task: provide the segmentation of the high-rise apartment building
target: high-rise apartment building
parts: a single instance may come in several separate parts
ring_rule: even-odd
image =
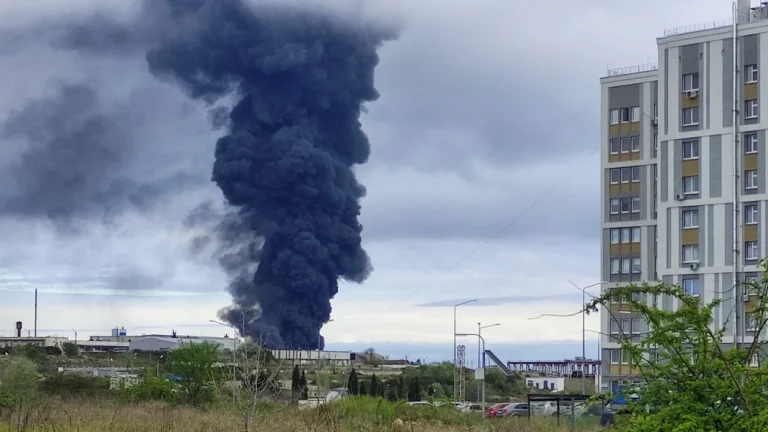
[[[601,81],[601,214],[602,238],[601,255],[602,290],[608,290],[626,282],[661,281],[682,286],[685,291],[707,302],[717,298],[723,302],[714,315],[713,326],[725,329],[725,343],[750,343],[754,337],[751,296],[739,284],[757,276],[759,259],[766,256],[768,241],[766,176],[768,115],[768,67],[768,2],[753,8],[748,0],[738,0],[732,19],[669,30],[657,40],[658,64],[611,70]],[[619,347],[619,333],[640,339],[648,326],[620,300],[601,312],[602,390],[611,390],[637,376]],[[672,298],[659,298],[656,306],[670,311],[678,306]]]

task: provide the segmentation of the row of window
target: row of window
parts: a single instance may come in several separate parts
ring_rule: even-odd
[[[629,274],[639,274],[641,271],[641,259],[638,257],[631,258],[612,258],[610,261],[610,269],[612,275]]]
[[[633,166],[635,167],[615,168],[610,170],[610,183],[614,184],[636,182],[640,181],[640,166]]]
[[[625,197],[623,198],[614,198],[610,199],[610,214],[613,215],[635,213],[640,213],[640,197]]]
[[[682,179],[682,189],[684,195],[694,195],[700,193],[699,182],[699,176],[684,176]],[[758,170],[746,170],[744,173],[744,186],[745,190],[753,190],[758,188]]]
[[[699,244],[693,244],[691,245],[686,245],[682,246],[682,261],[684,264],[699,263]],[[756,241],[746,241],[744,244],[745,259],[751,261],[760,259],[760,252],[759,243]]]
[[[635,152],[640,152],[640,141],[639,136],[631,136],[633,137],[615,138],[610,140],[610,153],[615,154]]]
[[[610,360],[611,364],[629,364],[630,358],[629,352],[625,350],[617,349],[610,349]]]
[[[695,91],[699,90],[699,73],[692,73],[682,75],[683,87],[683,92],[691,91]],[[757,64],[745,65],[744,83],[746,84],[758,82],[759,72]]]
[[[610,230],[610,234],[611,244],[619,244],[640,243],[640,227],[630,227],[626,228],[614,228]]]
[[[693,139],[691,140],[684,140],[682,143],[683,160],[688,160],[699,159],[700,155],[700,144],[698,139]],[[749,133],[744,135],[744,150],[745,154],[753,154],[758,152],[758,137],[756,133]]]
[[[699,107],[682,108],[682,126],[694,126],[699,125],[700,118]],[[753,100],[749,100],[745,101],[745,119],[753,119],[758,118],[759,112],[759,105],[757,99]]]
[[[621,334],[622,333],[626,335],[639,335],[644,328],[642,320],[638,318],[632,319],[621,319],[621,325],[619,325],[619,321],[616,319],[612,319],[610,323],[610,333],[613,335]]]
[[[628,108],[610,109],[610,124],[615,125],[620,123],[639,122],[641,113],[640,112],[640,106],[636,106]]]

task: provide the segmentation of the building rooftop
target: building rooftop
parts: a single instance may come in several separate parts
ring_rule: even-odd
[[[659,66],[655,63],[646,63],[648,64],[637,65],[625,67],[615,68],[609,68],[604,78],[616,77],[617,76],[640,73],[657,71]]]

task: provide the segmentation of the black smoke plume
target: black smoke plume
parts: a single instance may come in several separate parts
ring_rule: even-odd
[[[320,327],[330,319],[330,299],[337,295],[339,278],[359,283],[366,279],[371,271],[370,259],[361,246],[360,201],[366,190],[356,179],[352,166],[367,162],[371,146],[359,123],[363,103],[379,98],[373,82],[378,47],[394,34],[365,24],[350,22],[317,10],[272,6],[252,7],[239,0],[215,0],[190,2],[186,11],[175,1],[173,11],[181,17],[197,16],[192,36],[172,38],[147,52],[150,69],[157,76],[174,80],[192,97],[211,103],[233,94],[238,98],[230,113],[226,134],[216,143],[213,181],[219,186],[229,204],[237,208],[237,222],[228,226],[252,239],[222,262],[234,276],[229,287],[235,305],[222,312],[223,318],[239,327],[245,322],[245,333],[260,338],[269,347],[324,348]]]
[[[127,55],[144,51],[152,75],[176,84],[192,99],[203,101],[210,109],[212,126],[226,130],[216,144],[212,180],[219,186],[230,208],[214,224],[219,246],[216,256],[229,275],[233,305],[220,313],[223,318],[268,346],[312,349],[325,347],[320,330],[331,314],[330,299],[337,295],[339,279],[362,283],[372,270],[369,258],[361,245],[360,200],[366,193],[353,172],[353,165],[366,163],[370,153],[370,144],[360,125],[363,103],[376,100],[379,95],[374,86],[374,70],[379,60],[377,50],[383,43],[396,37],[394,28],[322,9],[293,6],[281,1],[209,0],[145,0],[133,21],[120,21],[103,14],[94,16],[76,26],[62,26],[45,30],[54,33],[57,47],[98,55]],[[190,220],[206,219],[206,215],[196,214]],[[205,247],[204,238],[194,247]]]

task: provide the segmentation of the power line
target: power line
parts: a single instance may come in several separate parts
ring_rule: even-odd
[[[472,257],[479,251],[501,235],[505,231],[517,222],[563,183],[568,179],[572,177],[573,167],[561,178],[527,207],[510,221],[498,230],[486,240],[461,258],[447,269],[441,272],[438,277],[446,275],[458,267]],[[437,276],[424,284],[415,290],[409,295],[400,301],[408,300],[422,291],[437,280]],[[580,167],[595,155],[601,148],[601,146],[596,148],[579,162]],[[401,302],[399,302],[383,312],[387,312]]]

